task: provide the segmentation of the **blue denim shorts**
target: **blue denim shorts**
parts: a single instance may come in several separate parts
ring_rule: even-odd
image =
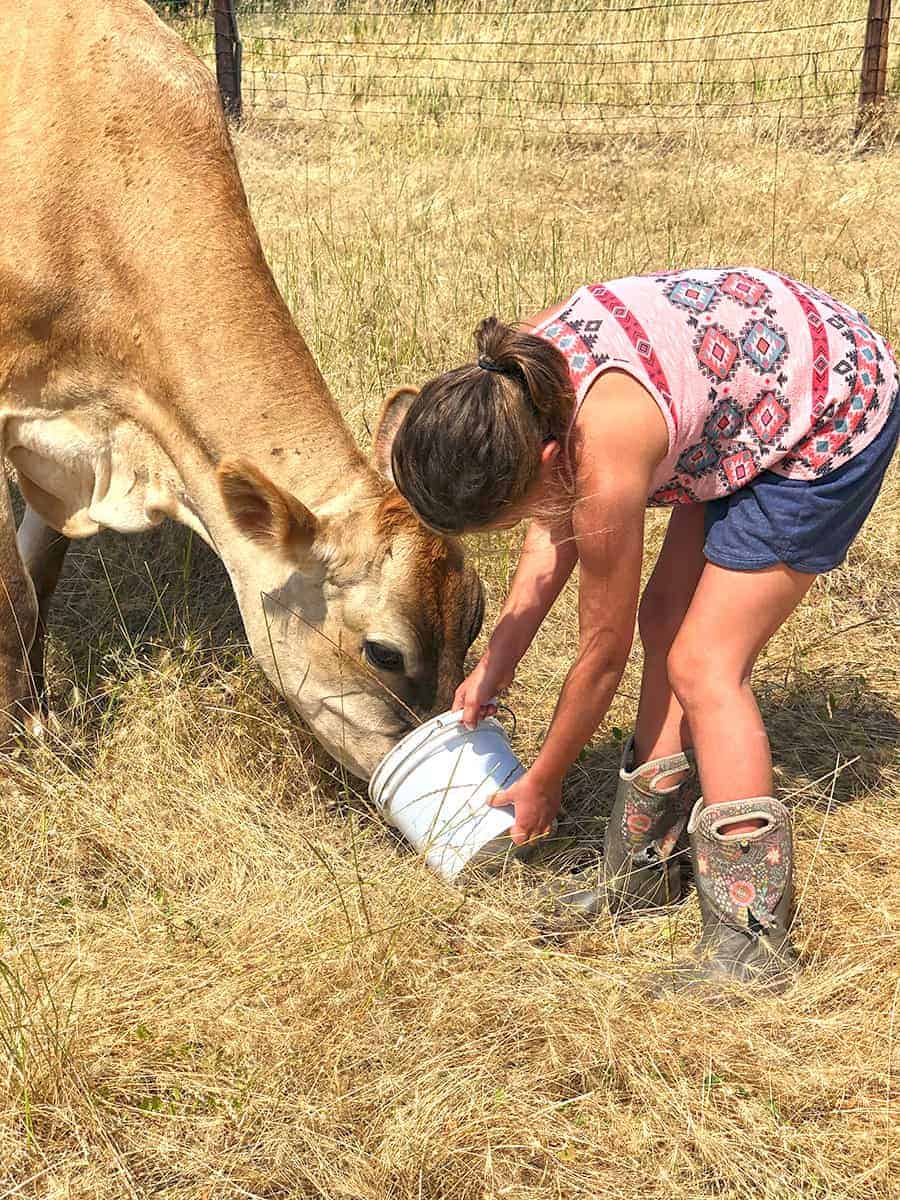
[[[735,493],[706,503],[704,555],[711,563],[734,570],[753,571],[782,562],[800,572],[817,574],[833,569],[841,563],[874,504],[900,436],[900,402],[895,394],[889,419],[870,444],[842,466],[815,480],[789,479],[767,470]]]

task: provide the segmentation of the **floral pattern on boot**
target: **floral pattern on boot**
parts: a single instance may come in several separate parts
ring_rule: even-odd
[[[632,771],[622,768],[620,778],[630,785],[625,792],[621,823],[622,840],[632,853],[644,847],[651,841],[655,842],[661,859],[669,856],[684,831],[695,793],[683,783],[657,790],[658,781],[669,775],[689,769],[692,763],[684,753],[649,761]]]
[[[615,800],[604,839],[604,880],[610,912],[623,919],[661,910],[666,906],[678,902],[682,894],[680,851],[684,845],[684,834],[691,805],[697,793],[697,783],[690,752],[683,752],[651,760],[635,767],[633,739],[629,739],[624,751]],[[660,786],[672,776],[688,772],[679,783]]]
[[[696,884],[708,902],[726,921],[746,928],[753,918],[764,930],[773,926],[776,912],[791,878],[792,862],[792,842],[789,815],[783,804],[767,797],[705,807],[699,801],[692,815],[689,830],[694,839]],[[765,821],[764,827],[747,833],[729,834],[721,831],[731,824],[756,818]]]

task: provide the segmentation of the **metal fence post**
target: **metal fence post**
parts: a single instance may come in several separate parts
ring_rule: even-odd
[[[884,100],[886,91],[891,0],[869,0],[869,4],[860,84],[859,107],[856,130],[857,136],[877,114]]]
[[[242,117],[241,69],[242,45],[239,35],[235,10],[236,0],[214,0],[213,9],[215,40],[216,74],[223,106],[227,116],[239,123]]]

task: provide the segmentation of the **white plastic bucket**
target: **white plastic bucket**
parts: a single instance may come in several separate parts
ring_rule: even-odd
[[[491,807],[485,802],[495,793],[511,785],[525,770],[512,750],[503,726],[493,718],[482,720],[473,732],[464,727],[460,710],[435,717],[403,738],[381,761],[370,780],[369,795],[386,822],[398,829],[424,855],[427,865],[451,881],[467,866],[516,851],[507,834],[514,821],[513,806]]]

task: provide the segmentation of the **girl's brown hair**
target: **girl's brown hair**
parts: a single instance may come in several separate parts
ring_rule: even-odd
[[[561,353],[546,340],[514,329],[491,316],[483,321],[475,332],[478,361],[458,367],[426,383],[406,413],[392,444],[392,473],[398,488],[423,521],[438,531],[452,533],[478,529],[503,516],[521,501],[537,476],[543,444],[554,438],[564,445],[574,408],[574,395],[566,362]]]

